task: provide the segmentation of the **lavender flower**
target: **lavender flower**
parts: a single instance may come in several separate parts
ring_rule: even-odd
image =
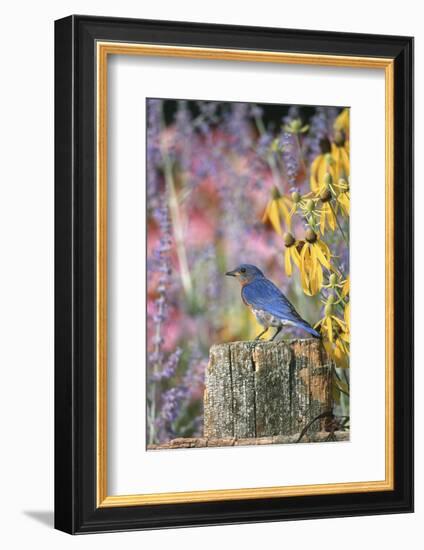
[[[170,424],[176,420],[179,414],[182,401],[186,398],[187,394],[187,388],[183,386],[179,386],[171,388],[163,393],[162,400],[161,417],[163,421]]]
[[[192,144],[194,137],[192,118],[188,106],[187,101],[178,101],[178,107],[175,118],[177,137],[178,142],[177,144],[180,148],[180,161],[182,170],[188,173],[191,166],[192,148]]]
[[[170,354],[165,363],[161,371],[153,374],[152,378],[154,381],[158,381],[170,379],[174,376],[180,360],[182,353],[182,348],[177,348],[174,352]]]
[[[212,101],[211,102],[203,101],[196,102],[200,112],[200,115],[196,121],[197,125],[203,134],[208,133],[211,124],[217,123],[219,119],[218,110],[220,103]]]
[[[188,393],[192,395],[198,391],[199,387],[203,389],[204,384],[205,372],[208,360],[208,359],[201,351],[198,345],[194,345],[192,349],[191,355],[186,373],[183,379],[183,385],[188,389]]]
[[[246,153],[246,151],[251,145],[251,129],[249,119],[249,104],[245,103],[233,103],[230,111],[225,115],[226,123],[226,128],[231,139],[232,147],[233,145],[235,151],[240,154]]]
[[[178,363],[179,356],[168,359],[168,362],[163,367],[164,357],[162,328],[168,314],[167,289],[170,281],[171,269],[171,265],[170,252],[172,239],[171,224],[167,205],[166,204],[154,210],[154,215],[159,226],[160,232],[160,236],[159,241],[149,264],[150,271],[157,271],[160,275],[158,281],[157,291],[158,295],[154,303],[155,310],[151,318],[153,334],[152,340],[153,350],[148,357],[148,369],[150,389],[148,418],[149,420],[149,439],[152,443],[155,438],[155,423],[157,394],[155,382],[161,378],[164,371],[171,372],[174,367],[174,363]]]
[[[317,107],[315,114],[310,118],[310,128],[308,134],[305,138],[304,142],[305,150],[305,155],[310,164],[316,158],[320,153],[320,143],[323,138],[327,136],[328,128],[327,116],[324,108]]]
[[[171,224],[167,205],[155,209],[155,217],[160,229],[160,235],[159,242],[151,260],[149,266],[151,270],[160,273],[157,290],[158,296],[155,302],[155,312],[152,318],[155,330],[153,339],[154,347],[154,355],[150,358],[156,365],[160,365],[162,359],[161,346],[163,342],[161,331],[163,322],[167,319],[168,309],[166,298],[166,293],[171,273],[171,265],[170,252],[172,239]]]
[[[161,164],[160,137],[161,127],[162,105],[163,101],[158,99],[147,99],[147,138],[146,151],[147,173],[147,198],[148,204],[151,208],[156,204],[159,190],[159,168]]]
[[[266,158],[269,153],[270,149],[273,139],[273,135],[267,132],[268,133],[263,133],[259,138],[256,145],[256,150],[257,154],[264,158]]]
[[[282,157],[286,171],[287,176],[287,180],[290,187],[294,186],[296,181],[296,177],[299,169],[298,152],[298,148],[295,139],[295,134],[287,132],[283,132],[280,138],[280,142],[282,150]]]

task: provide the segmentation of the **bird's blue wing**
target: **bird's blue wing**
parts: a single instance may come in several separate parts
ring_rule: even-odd
[[[259,278],[246,285],[242,289],[242,297],[245,302],[254,309],[263,310],[275,316],[283,321],[287,321],[305,330],[316,337],[321,337],[306,321],[302,319],[293,306],[277,287],[272,282],[265,278]]]
[[[242,289],[242,296],[246,303],[255,309],[262,309],[270,313],[279,318],[285,319],[288,317],[300,318],[294,308],[287,299],[275,285],[270,281],[264,278],[260,278],[255,280],[249,284],[245,285]]]

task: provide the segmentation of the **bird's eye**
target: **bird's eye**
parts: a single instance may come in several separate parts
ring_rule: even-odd
[[[241,268],[240,271],[241,273],[245,273],[246,271],[246,269],[245,268]]]

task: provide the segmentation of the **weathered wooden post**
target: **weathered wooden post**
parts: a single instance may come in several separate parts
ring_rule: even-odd
[[[236,342],[212,346],[206,374],[204,401],[204,436],[211,439],[230,438],[256,438],[268,436],[287,436],[299,433],[310,422],[319,415],[332,410],[331,366],[320,341],[315,339],[297,339],[275,342]],[[308,431],[313,432],[323,431],[327,419],[323,418],[313,423]]]

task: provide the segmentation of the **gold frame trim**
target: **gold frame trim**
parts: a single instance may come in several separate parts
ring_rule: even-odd
[[[96,45],[97,61],[97,256],[97,354],[97,507],[112,507],[248,499],[350,493],[394,490],[394,242],[394,207],[393,200],[394,178],[393,154],[394,136],[393,112],[394,108],[394,59],[327,55],[173,46],[98,41]],[[380,69],[385,70],[385,118],[386,132],[385,155],[386,189],[385,209],[386,215],[386,244],[385,251],[386,273],[386,328],[385,427],[385,480],[375,481],[253,488],[108,496],[107,491],[107,65],[108,55],[137,55],[161,57],[171,57],[293,64]]]

